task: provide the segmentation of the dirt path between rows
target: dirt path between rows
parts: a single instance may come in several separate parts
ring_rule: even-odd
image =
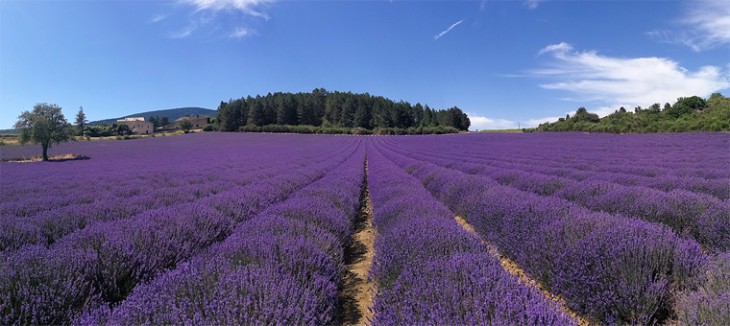
[[[377,233],[372,224],[373,212],[367,183],[368,169],[368,163],[366,159],[365,164],[365,176],[361,198],[361,205],[355,225],[355,232],[345,248],[345,262],[347,271],[342,281],[341,288],[341,325],[369,325],[373,318],[372,308],[377,290],[374,282],[368,279],[368,273],[371,267],[375,253],[374,244]]]
[[[482,242],[486,245],[490,254],[496,256],[499,260],[503,268],[510,274],[517,277],[521,281],[529,286],[537,289],[543,293],[548,298],[557,304],[560,309],[576,321],[579,325],[584,326],[592,325],[588,320],[580,316],[567,306],[564,300],[558,296],[551,293],[535,280],[529,277],[523,269],[515,262],[500,253],[497,248],[480,236],[470,224],[463,218],[459,216],[455,216],[455,219],[459,225],[467,231],[475,235],[480,238]]]

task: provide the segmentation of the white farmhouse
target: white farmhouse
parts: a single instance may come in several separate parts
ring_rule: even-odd
[[[152,134],[154,131],[154,127],[153,122],[145,121],[144,117],[131,117],[122,119],[116,121],[119,123],[127,125],[134,134]]]

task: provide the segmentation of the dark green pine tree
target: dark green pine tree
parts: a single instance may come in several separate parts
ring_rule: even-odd
[[[426,105],[424,110],[423,119],[421,122],[420,126],[423,127],[430,127],[434,126],[434,119],[432,111],[428,105]]]
[[[266,114],[263,103],[257,97],[250,106],[249,115],[248,120],[249,124],[253,124],[257,126],[262,126],[266,124],[267,120]]]
[[[353,122],[354,126],[367,129],[372,129],[372,120],[371,111],[363,101],[359,101],[358,105],[353,117]]]
[[[354,120],[355,104],[352,96],[346,98],[344,102],[342,107],[342,111],[339,125],[348,128],[352,128],[354,124],[353,121]]]

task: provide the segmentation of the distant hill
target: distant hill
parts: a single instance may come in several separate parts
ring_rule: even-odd
[[[178,108],[143,112],[132,114],[117,118],[89,122],[88,125],[110,125],[120,119],[131,117],[144,117],[147,121],[151,116],[168,117],[169,121],[171,122],[179,118],[187,116],[193,116],[197,115],[214,117],[218,111],[214,110],[196,107],[186,107],[182,108]]]

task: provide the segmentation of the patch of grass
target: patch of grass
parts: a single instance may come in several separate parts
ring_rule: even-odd
[[[521,133],[524,131],[521,129],[489,129],[487,130],[481,130],[478,132],[491,133]]]
[[[71,154],[61,154],[59,155],[53,155],[49,156],[49,162],[61,162],[75,160],[87,160],[91,158],[83,155]],[[21,163],[38,162],[42,161],[42,156],[34,156],[29,158],[12,158],[4,159],[1,161],[8,162]]]
[[[19,145],[19,139],[18,135],[1,134],[0,137],[0,146],[13,145]]]
[[[136,134],[132,135],[116,136],[102,136],[98,137],[82,136],[76,136],[74,140],[81,141],[96,141],[119,140],[129,140],[149,138],[184,135],[184,132],[177,130],[168,131],[158,132],[151,134],[144,134],[140,135]],[[202,132],[202,129],[192,129],[189,133]]]

